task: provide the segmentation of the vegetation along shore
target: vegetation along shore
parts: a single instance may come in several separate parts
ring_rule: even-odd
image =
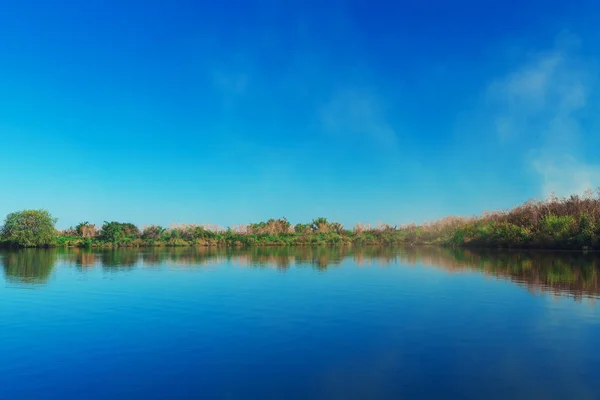
[[[284,218],[226,228],[189,224],[176,225],[168,228],[152,225],[140,228],[129,222],[105,222],[100,226],[84,222],[65,230],[58,230],[54,227],[57,221],[47,210],[28,210],[11,213],[6,218],[0,232],[0,245],[4,247],[96,247],[109,248],[116,247],[245,246],[326,245],[382,245],[391,244],[472,247],[541,248],[549,249],[600,250],[600,191],[595,195],[589,191],[583,196],[573,195],[566,198],[551,197],[543,200],[531,200],[510,210],[487,213],[473,217],[448,217],[432,222],[419,225],[412,224],[399,226],[383,224],[373,227],[367,224],[358,224],[351,229],[325,218],[316,218],[309,223],[293,225]]]

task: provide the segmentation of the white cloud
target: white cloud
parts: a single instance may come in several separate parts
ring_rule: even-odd
[[[558,157],[552,157],[535,159],[532,163],[534,168],[542,179],[542,192],[546,195],[553,193],[562,196],[576,193],[581,194],[590,189],[600,186],[600,166],[580,162],[575,158],[568,154]]]
[[[544,195],[554,193],[561,196],[582,192],[600,185],[600,164],[587,163],[582,157],[581,144],[585,132],[582,126],[582,115],[590,108],[592,89],[594,85],[594,68],[583,59],[577,56],[573,38],[565,41],[565,35],[559,37],[556,47],[551,51],[534,54],[531,60],[504,77],[493,82],[488,89],[488,100],[500,111],[495,113],[494,124],[497,134],[502,141],[517,141],[530,149],[528,154],[529,166],[540,176],[540,187]]]
[[[375,94],[367,90],[353,88],[337,91],[320,110],[321,121],[324,131],[341,138],[348,139],[354,138],[372,143],[382,147],[395,148],[398,144],[398,139],[395,131],[386,119],[381,101]]]

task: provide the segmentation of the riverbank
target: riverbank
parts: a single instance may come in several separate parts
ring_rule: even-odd
[[[177,229],[166,230],[158,238],[149,238],[142,235],[129,235],[113,240],[107,239],[100,235],[96,237],[82,237],[74,235],[64,235],[58,234],[53,244],[41,247],[92,248],[181,247],[271,247],[294,246],[333,245],[340,246],[358,246],[416,244],[405,231],[395,230],[387,232],[377,231],[356,233],[351,231],[347,232],[333,232],[258,234],[247,234],[232,232],[218,232],[199,229]],[[4,246],[11,246],[10,243],[5,242]],[[426,244],[420,240],[418,244]]]
[[[487,213],[481,216],[467,217],[447,217],[430,223],[395,226],[383,224],[373,227],[367,224],[358,224],[349,230],[339,223],[329,221],[325,218],[317,218],[308,223],[293,225],[284,218],[226,228],[203,225],[175,225],[169,228],[152,225],[141,229],[132,223],[106,222],[99,228],[89,222],[82,222],[75,227],[60,231],[53,228],[56,221],[46,210],[30,210],[9,214],[0,233],[0,247],[82,247],[105,248],[128,247],[229,247],[323,245],[431,245],[461,247],[485,247],[575,250],[600,250],[600,196],[588,193],[584,196],[575,196],[529,201],[510,210]]]

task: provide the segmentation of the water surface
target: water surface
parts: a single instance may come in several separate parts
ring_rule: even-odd
[[[247,250],[175,249],[122,250],[94,252],[79,250],[28,250],[0,252],[0,399],[85,398],[89,399],[298,398],[600,398],[600,312],[596,302],[600,292],[600,257],[592,254],[570,253],[489,251],[479,252],[433,248],[303,248],[255,248]]]

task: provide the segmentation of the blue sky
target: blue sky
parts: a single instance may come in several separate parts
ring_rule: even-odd
[[[398,224],[504,208],[553,192],[564,195],[600,185],[600,129],[598,87],[600,45],[599,4],[594,1],[483,2],[479,1],[249,1],[46,1],[10,0],[0,3],[0,166],[2,185],[0,216],[23,208],[46,208],[59,218],[59,228],[85,220],[99,224],[106,220],[130,221],[137,224],[208,223],[227,225],[285,216],[294,223],[322,215],[350,226],[359,222]]]

